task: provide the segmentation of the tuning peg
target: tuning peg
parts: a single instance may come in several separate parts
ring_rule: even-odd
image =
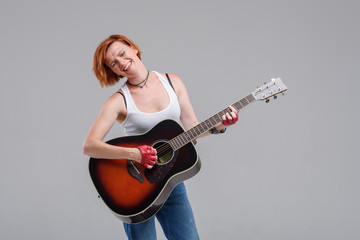
[[[282,96],[286,95],[284,94],[286,93],[282,92]]]
[[[275,94],[274,99],[277,99],[277,96]]]
[[[268,99],[266,99],[265,102],[268,103],[271,101]]]

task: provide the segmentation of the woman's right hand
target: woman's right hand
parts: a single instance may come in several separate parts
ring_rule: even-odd
[[[150,169],[153,167],[157,159],[157,153],[155,149],[148,145],[142,145],[137,147],[140,151],[142,156],[141,159],[141,164],[147,168]]]

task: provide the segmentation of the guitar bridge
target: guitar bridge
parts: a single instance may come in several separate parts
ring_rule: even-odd
[[[144,178],[134,163],[134,161],[132,160],[127,160],[127,168],[129,175],[133,177],[142,183],[144,182]]]

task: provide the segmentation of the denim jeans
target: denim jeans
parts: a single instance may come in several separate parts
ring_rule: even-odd
[[[176,186],[163,206],[153,217],[146,221],[138,224],[130,224],[124,223],[124,228],[129,240],[156,240],[155,217],[157,218],[168,240],[198,240],[199,238],[191,206],[187,197],[186,191],[184,183],[181,183]]]

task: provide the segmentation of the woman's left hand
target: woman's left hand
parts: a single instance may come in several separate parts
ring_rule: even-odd
[[[227,127],[234,124],[238,121],[238,114],[236,110],[233,106],[230,106],[231,112],[229,113],[224,114],[222,117],[222,124],[226,127]]]

